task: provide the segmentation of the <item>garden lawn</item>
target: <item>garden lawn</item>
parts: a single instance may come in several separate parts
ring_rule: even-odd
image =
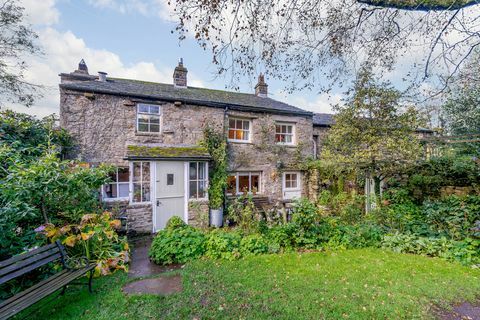
[[[434,305],[447,306],[460,301],[473,301],[480,296],[480,270],[449,263],[435,258],[398,254],[375,249],[361,249],[330,252],[255,256],[232,262],[222,261],[200,260],[189,264],[182,270],[184,291],[167,297],[148,295],[125,296],[120,289],[129,280],[123,272],[94,281],[95,294],[90,296],[85,288],[71,288],[64,296],[49,302],[42,302],[35,307],[43,306],[28,319],[212,319],[230,318],[236,319],[433,319],[430,308]]]

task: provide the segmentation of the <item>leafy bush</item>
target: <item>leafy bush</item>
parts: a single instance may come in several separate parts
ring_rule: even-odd
[[[127,271],[129,260],[129,247],[126,238],[118,236],[116,231],[121,225],[120,221],[113,219],[109,212],[105,212],[101,214],[88,214],[83,216],[79,224],[71,224],[56,227],[52,224],[48,224],[37,229],[46,235],[50,242],[60,240],[65,246],[73,265],[83,263],[79,258],[85,257],[90,261],[96,262],[95,275],[106,275],[111,273],[112,271],[121,270]]]
[[[156,264],[166,265],[174,263],[184,263],[201,257],[205,251],[205,235],[200,231],[188,225],[180,226],[178,225],[174,228],[167,228],[158,232],[152,242],[149,252],[149,256]],[[174,225],[173,221],[170,225]]]
[[[253,234],[245,236],[241,239],[240,246],[240,253],[244,256],[252,255],[256,255],[268,253],[269,247],[267,240],[263,236],[259,234]]]
[[[298,231],[297,225],[290,223],[286,223],[288,224],[279,225],[269,228],[264,232],[265,236],[268,240],[270,249],[268,249],[272,252],[287,251],[293,250],[295,246],[295,236]]]
[[[205,255],[210,258],[217,259],[235,260],[241,257],[240,248],[240,243],[242,238],[240,234],[236,232],[232,231],[228,231],[217,229],[211,232],[207,235],[206,246],[206,251]]]
[[[228,209],[228,215],[231,220],[235,223],[235,225],[247,233],[254,233],[258,231],[260,226],[261,218],[260,214],[253,201],[252,196],[247,194],[236,198],[229,204]]]
[[[475,239],[467,238],[461,241],[452,240],[445,237],[436,238],[430,237],[421,237],[411,234],[406,234],[394,233],[396,234],[385,235],[382,242],[382,247],[400,253],[410,253],[442,258],[453,261],[457,261],[466,264],[473,264],[480,263],[480,239]]]
[[[177,216],[173,216],[168,220],[166,225],[166,229],[171,230],[172,230],[184,227],[186,226],[186,224],[181,218]]]
[[[356,225],[338,225],[331,234],[326,246],[333,248],[347,248],[349,249],[354,248],[377,247],[381,246],[382,237],[385,231],[380,227],[373,224],[360,224]]]

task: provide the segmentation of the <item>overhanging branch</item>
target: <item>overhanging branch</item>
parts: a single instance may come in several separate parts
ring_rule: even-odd
[[[449,10],[453,11],[479,4],[480,2],[479,0],[355,0],[360,3],[372,6],[397,9],[413,11],[445,11]]]

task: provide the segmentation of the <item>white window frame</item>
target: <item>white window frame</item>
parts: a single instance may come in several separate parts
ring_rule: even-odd
[[[101,187],[102,199],[103,201],[108,202],[120,201],[125,200],[129,200],[130,197],[130,166],[126,167],[120,166],[121,167],[116,167],[115,171],[116,181],[114,181],[107,183]],[[106,185],[111,185],[116,183],[117,187],[117,195],[119,192],[119,185],[127,185],[128,187],[128,195],[124,197],[107,197],[104,187],[105,188]],[[118,169],[120,168],[126,168],[129,170],[128,175],[129,173],[129,181],[123,182],[119,182],[118,179]]]
[[[275,141],[276,139],[277,134],[284,135],[288,135],[292,137],[291,142],[276,142],[276,144],[281,145],[296,145],[296,125],[295,123],[287,122],[282,122],[279,121],[275,122]],[[277,130],[277,126],[291,126],[292,128],[292,133],[277,133],[276,128]]]
[[[153,183],[152,178],[153,177],[152,172],[152,167],[155,167],[151,164],[154,162],[146,161],[131,161],[130,164],[130,189],[129,187],[130,193],[129,191],[130,197],[130,204],[134,205],[143,204],[147,204],[152,203],[152,198],[155,198],[154,191],[152,183]],[[140,182],[141,186],[144,182],[148,182],[143,180],[143,163],[148,163],[149,164],[150,176],[148,180],[149,186],[150,184],[150,200],[146,201],[134,201],[134,183],[135,183],[133,179],[134,169],[134,163],[142,163],[141,165],[140,174],[141,179]],[[142,195],[139,197],[142,198]]]
[[[259,177],[259,184],[258,182],[259,187],[257,191],[257,194],[262,194],[262,172],[260,171],[255,171],[245,172],[239,171],[241,172],[233,172],[228,174],[228,176],[235,176],[236,178],[235,194],[230,193],[226,193],[229,195],[242,195],[243,193],[239,188],[239,177],[242,176],[248,176],[249,178],[249,189],[251,190],[252,188],[252,178],[251,180],[252,175],[258,175]],[[249,194],[253,194],[250,190]]]
[[[202,161],[190,161],[192,162],[188,162],[188,169],[187,176],[188,178],[186,187],[187,189],[187,199],[190,201],[197,201],[208,200],[208,187],[209,183],[208,174],[208,162]],[[198,192],[199,182],[204,181],[205,183],[205,188],[204,197],[200,198],[199,197],[191,198],[190,191],[190,182],[193,182],[191,181],[196,181],[197,185],[197,194],[198,196]],[[194,180],[190,179],[190,164],[194,162],[197,166],[197,179]],[[198,179],[198,172],[199,165],[203,165],[204,167],[204,175],[205,175],[204,179]]]
[[[136,132],[141,134],[145,133],[146,134],[160,134],[162,130],[162,113],[161,106],[159,105],[143,103],[137,103],[136,108]],[[151,131],[150,128],[151,123],[149,121],[148,124],[148,130],[146,131],[140,131],[139,128],[139,116],[141,115],[146,115],[152,117],[158,117],[159,123],[158,122],[159,130],[160,131]],[[154,107],[158,108],[158,113],[150,112],[150,107]],[[149,108],[149,112],[141,112],[140,109],[142,107],[147,107]]]
[[[232,142],[241,143],[251,143],[252,141],[252,123],[251,119],[240,118],[234,117],[229,117],[228,121],[229,121],[228,131],[227,133],[228,141]],[[233,128],[233,130],[237,130],[236,131],[240,130],[246,132],[248,132],[248,140],[233,139],[229,138],[230,126],[230,120],[238,121],[242,121],[242,129]],[[243,129],[243,122],[247,122],[249,123],[248,127],[249,127],[248,131]]]
[[[301,182],[302,184],[302,181],[301,172],[297,171],[290,171],[286,172],[283,172],[282,177],[282,187],[284,191],[301,191],[302,187]],[[286,175],[289,174],[296,174],[297,176],[297,187],[291,188],[293,187],[287,188],[286,185]]]

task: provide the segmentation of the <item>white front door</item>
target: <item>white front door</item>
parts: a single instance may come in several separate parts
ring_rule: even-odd
[[[282,183],[283,199],[286,200],[291,200],[296,199],[301,197],[302,186],[301,183],[301,173],[299,172],[284,172],[283,175]]]
[[[155,214],[155,230],[157,231],[165,228],[167,221],[173,216],[178,216],[184,220],[185,200],[185,187],[184,162],[159,161],[161,162],[156,162],[156,199],[155,203],[156,207]]]

